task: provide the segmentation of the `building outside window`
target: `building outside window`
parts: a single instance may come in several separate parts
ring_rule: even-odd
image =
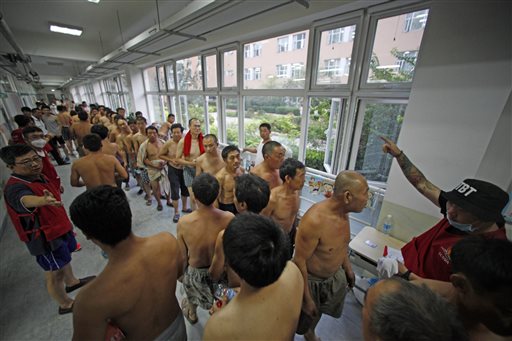
[[[303,49],[305,44],[305,40],[306,34],[304,33],[301,33],[293,35],[293,48],[294,50]]]
[[[278,44],[278,53],[287,52],[289,49],[289,38],[287,35],[286,37],[278,38],[277,42]]]
[[[429,10],[421,10],[423,11],[419,11],[406,14],[405,19],[404,28],[404,32],[409,32],[424,29],[425,27],[428,15]]]
[[[276,76],[279,78],[288,77],[288,65],[286,64],[279,64],[277,65],[276,66]]]

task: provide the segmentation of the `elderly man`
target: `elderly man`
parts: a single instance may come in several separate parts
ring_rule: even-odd
[[[279,175],[279,170],[284,160],[285,154],[285,150],[279,142],[273,141],[268,141],[263,147],[262,151],[264,159],[263,161],[251,170],[251,173],[256,175],[264,179],[269,185],[271,189],[272,189],[282,184],[282,181]]]

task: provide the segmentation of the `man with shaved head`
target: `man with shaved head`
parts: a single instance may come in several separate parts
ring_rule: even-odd
[[[313,321],[304,335],[307,341],[318,340],[314,330],[322,314],[325,313],[335,318],[340,318],[342,311],[347,285],[352,288],[356,279],[348,257],[348,246],[350,239],[349,212],[361,212],[367,204],[369,187],[365,178],[359,173],[352,171],[343,171],[336,177],[333,196],[314,205],[306,212],[299,225],[296,239],[294,261],[301,271],[305,281],[302,312]]]
[[[265,143],[262,149],[264,161],[254,167],[251,171],[251,173],[258,176],[266,181],[269,185],[271,189],[275,188],[283,183],[281,179],[279,174],[279,170],[282,165],[284,161],[286,150],[279,142],[275,141],[270,141]]]

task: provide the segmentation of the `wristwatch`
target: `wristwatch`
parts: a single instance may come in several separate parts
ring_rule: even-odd
[[[411,270],[410,270],[405,271],[407,272],[396,274],[400,277],[408,281],[410,281],[410,276],[412,272]]]

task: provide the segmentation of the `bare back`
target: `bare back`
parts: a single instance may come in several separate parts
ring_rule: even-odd
[[[253,290],[247,293],[242,288],[240,293],[227,305],[210,317],[206,325],[203,340],[284,340],[288,341],[293,339],[300,313],[302,303],[303,283],[302,275],[296,265],[289,261],[278,280],[272,284],[260,289]]]
[[[306,258],[306,266],[308,272],[321,278],[328,278],[338,270],[346,260],[348,256],[348,244],[350,240],[350,230],[348,218],[348,214],[338,213],[329,208],[332,199],[328,199],[314,205],[306,212],[299,225],[296,240],[296,251],[301,253],[305,251],[309,254],[311,248],[314,247],[311,256]]]
[[[180,310],[175,294],[177,279],[180,275],[179,270],[180,256],[176,239],[170,233],[162,233],[148,238],[130,236],[125,242],[131,243],[114,260],[110,259],[102,273],[92,282],[81,290],[76,300],[74,314],[75,338],[84,339],[104,339],[107,318],[124,332],[128,340],[151,340],[155,338],[169,326],[176,318]],[[77,322],[85,319],[85,323],[79,323],[77,328]]]
[[[57,115],[57,119],[63,127],[69,127],[71,122],[71,117],[69,113],[65,112],[62,112]]]
[[[83,145],[82,140],[85,135],[90,134],[90,132],[92,125],[87,121],[81,121],[74,123],[71,127],[71,131],[73,135],[76,139],[78,145],[81,146]]]
[[[186,254],[190,266],[198,268],[210,266],[214,254],[215,244],[219,232],[225,229],[234,216],[232,213],[224,211],[211,207],[209,208],[196,210],[190,214],[181,218],[178,223],[177,229],[178,231],[178,240],[182,248],[182,252]]]
[[[115,178],[115,174],[119,167],[122,168],[119,162],[115,157],[101,153],[94,153],[87,155],[82,158],[75,161],[72,166],[72,184],[73,182],[73,177],[77,176],[82,179],[85,185],[88,189],[101,185],[107,185],[116,186]],[[119,164],[116,168],[116,163]]]
[[[224,167],[215,175],[218,181],[220,186],[219,201],[224,204],[232,204],[234,201],[235,177],[239,176],[243,174],[243,169],[239,168],[236,169],[236,173],[232,174],[227,171],[226,167]]]
[[[102,147],[101,151],[105,154],[114,156],[118,155],[119,151],[118,145],[115,143],[108,142],[107,140],[102,140]]]

